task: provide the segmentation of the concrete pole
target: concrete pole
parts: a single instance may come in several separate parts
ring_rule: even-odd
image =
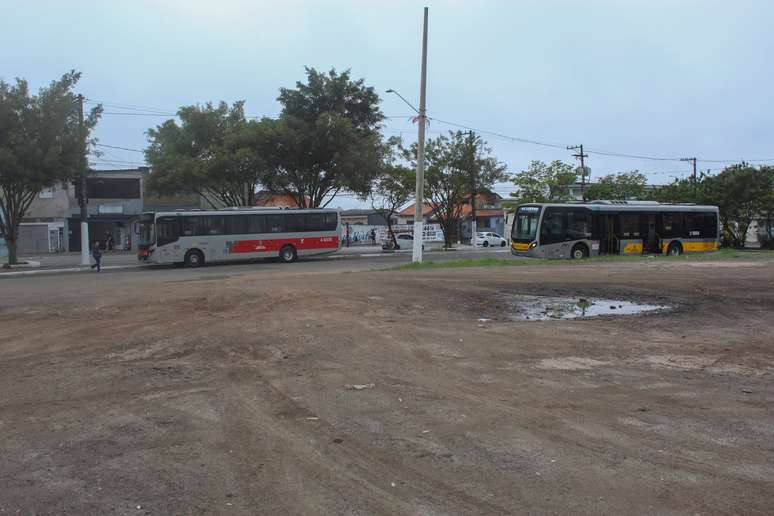
[[[81,186],[80,211],[81,247],[81,265],[90,265],[90,253],[87,204],[87,178],[86,143],[86,133],[84,127],[83,96],[78,94],[79,106],[79,125],[83,139],[83,148],[81,160]]]
[[[426,111],[426,78],[427,56],[428,21],[428,8],[424,7],[423,35],[421,71],[420,98],[418,120],[418,140],[415,203],[414,232],[412,262],[418,263],[422,263],[423,227],[424,171],[424,166]]]

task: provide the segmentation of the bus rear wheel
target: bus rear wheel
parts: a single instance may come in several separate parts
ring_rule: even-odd
[[[285,263],[291,263],[297,260],[297,252],[295,248],[291,245],[286,245],[281,248],[279,255],[281,260]]]
[[[667,250],[667,254],[671,256],[678,256],[682,254],[683,254],[683,250],[682,245],[678,242],[673,242],[671,243],[670,243]]]
[[[185,266],[193,268],[203,265],[204,261],[204,256],[202,252],[197,249],[192,249],[185,254],[184,261]]]
[[[576,244],[571,251],[571,259],[581,259],[588,258],[589,254],[588,248],[582,244]]]

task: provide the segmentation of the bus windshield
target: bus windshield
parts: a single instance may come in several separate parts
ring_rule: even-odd
[[[540,210],[540,206],[522,206],[517,211],[512,231],[512,240],[517,241],[523,241],[530,242],[536,239]]]
[[[139,245],[143,246],[147,246],[155,243],[154,218],[152,214],[145,214],[141,216],[139,223]]]

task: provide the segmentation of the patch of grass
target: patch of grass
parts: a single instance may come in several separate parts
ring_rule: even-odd
[[[678,256],[656,256],[652,255],[644,256],[637,255],[633,256],[609,256],[597,257],[584,260],[548,259],[520,258],[499,258],[491,257],[462,259],[436,262],[432,261],[425,261],[421,263],[410,263],[378,270],[409,270],[455,268],[478,267],[502,267],[540,265],[584,265],[598,263],[616,262],[659,261],[710,261],[714,260],[774,258],[774,251],[746,251],[731,249],[723,249],[716,252],[707,253],[685,254]]]

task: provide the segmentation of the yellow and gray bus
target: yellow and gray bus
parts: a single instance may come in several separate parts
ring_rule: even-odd
[[[719,216],[718,207],[682,204],[667,204],[645,201],[595,201],[588,203],[574,203],[562,204],[540,203],[520,205],[515,212],[511,236],[511,252],[516,255],[546,258],[568,258],[579,259],[592,256],[609,255],[661,254],[678,255],[685,253],[716,251],[719,247]]]

